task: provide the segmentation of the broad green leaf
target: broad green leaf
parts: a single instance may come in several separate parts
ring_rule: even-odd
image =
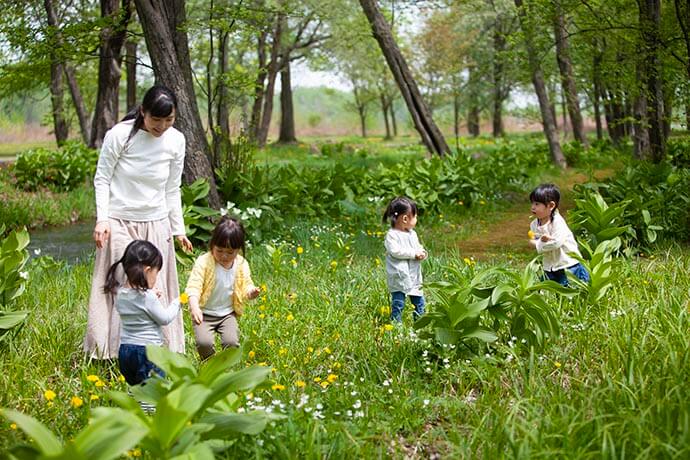
[[[230,414],[216,413],[205,414],[200,420],[200,422],[211,424],[214,428],[202,436],[205,438],[212,438],[225,439],[237,436],[241,434],[255,435],[263,431],[269,421],[283,418],[283,416],[271,414],[261,411],[253,411],[245,414],[229,413]]]
[[[469,330],[462,335],[463,338],[476,338],[484,342],[491,342],[495,341],[499,338],[494,331],[487,328],[478,327],[472,330]]]
[[[199,372],[199,381],[206,384],[210,384],[214,380],[222,373],[224,372],[239,361],[242,355],[241,348],[235,348],[229,347],[220,352],[215,354],[209,359],[203,363]]]
[[[164,448],[169,449],[180,434],[181,431],[187,423],[203,405],[211,390],[199,384],[186,384],[170,392],[166,397],[159,401],[152,425],[152,433],[159,441]]]
[[[171,351],[164,347],[153,345],[147,345],[146,350],[147,358],[168,374],[176,378],[185,377],[194,378],[197,374],[195,366],[184,355]]]
[[[135,446],[148,432],[148,426],[140,419],[128,411],[117,408],[98,408],[93,411],[94,417],[91,421],[74,439],[74,444],[76,448],[85,458],[107,460],[121,456],[129,449]]]
[[[21,311],[0,312],[0,330],[8,330],[14,327],[23,322],[28,315],[28,311],[21,310]]]
[[[20,412],[9,409],[0,409],[0,414],[17,424],[35,443],[43,455],[50,456],[56,456],[63,450],[62,446],[57,437],[44,425],[33,417],[24,414]]]

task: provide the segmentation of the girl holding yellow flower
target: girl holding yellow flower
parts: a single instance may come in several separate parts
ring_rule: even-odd
[[[237,319],[242,315],[244,301],[258,297],[260,290],[253,284],[248,263],[239,253],[244,252],[245,242],[245,231],[241,222],[225,215],[216,226],[210,239],[210,251],[204,254],[197,259],[191,272],[185,292],[188,296],[189,304],[198,351],[202,359],[207,359],[215,353],[215,333],[220,334],[222,347],[239,347],[239,331]]]
[[[589,282],[590,278],[588,271],[571,254],[581,255],[575,237],[565,221],[558,211],[558,206],[560,199],[560,192],[557,186],[553,184],[541,184],[530,193],[531,211],[536,218],[532,220],[528,234],[530,244],[535,247],[538,253],[543,254],[543,266],[545,277],[567,287],[568,283],[565,270],[569,271],[583,282]]]

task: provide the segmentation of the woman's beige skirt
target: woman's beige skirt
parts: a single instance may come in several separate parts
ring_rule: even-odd
[[[101,249],[97,249],[88,308],[87,330],[84,341],[84,350],[90,357],[98,359],[117,358],[120,344],[120,317],[113,305],[113,296],[103,292],[106,274],[111,265],[120,259],[127,245],[134,239],[147,240],[156,245],[163,255],[163,265],[158,275],[156,286],[163,292],[162,302],[164,306],[179,296],[179,288],[173,239],[168,218],[149,222],[135,222],[112,218],[109,220],[111,233],[109,242]],[[170,350],[181,353],[185,353],[185,342],[182,313],[173,322],[163,327],[164,343]],[[121,266],[117,271],[117,277],[122,285],[124,282],[124,273]]]

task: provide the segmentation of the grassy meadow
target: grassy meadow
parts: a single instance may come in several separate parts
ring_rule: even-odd
[[[254,281],[263,288],[261,296],[250,304],[241,320],[242,366],[258,364],[272,368],[269,388],[240,395],[242,410],[258,409],[285,415],[256,436],[242,435],[216,455],[220,458],[686,458],[690,457],[690,347],[687,336],[690,325],[690,247],[667,239],[643,254],[613,259],[613,287],[594,305],[544,292],[543,296],[560,323],[560,333],[550,335],[543,348],[534,348],[504,333],[495,343],[445,347],[421,338],[412,326],[411,305],[407,304],[402,328],[390,324],[384,267],[383,227],[377,214],[363,220],[333,217],[313,219],[288,218],[271,239],[247,248]],[[30,282],[14,308],[32,311],[27,324],[0,343],[0,407],[18,410],[37,418],[67,442],[86,425],[94,407],[111,404],[106,392],[126,389],[115,363],[88,361],[81,350],[92,264],[71,265],[42,256],[29,262]],[[423,267],[426,282],[455,282],[454,272],[468,279],[492,267],[519,274],[535,255],[528,246],[529,206],[526,189],[494,202],[482,200],[470,209],[460,203],[447,203],[440,212],[420,214],[417,231],[430,256]],[[423,158],[419,145],[345,141],[352,149],[332,155],[313,155],[308,148],[316,139],[295,147],[270,148],[257,154],[256,163],[324,165],[345,161],[360,167],[397,163],[401,158]],[[572,205],[571,185],[594,178],[590,168],[561,172],[548,168],[525,171],[525,184],[551,180],[563,186],[565,211]],[[0,451],[29,440],[16,425],[0,418]],[[492,140],[465,141],[466,149],[491,155]],[[189,315],[185,312],[188,357],[197,361]],[[440,288],[426,290],[427,310],[434,311]],[[63,197],[89,197],[90,189],[86,186]],[[127,457],[151,458],[145,451],[131,449]],[[189,267],[178,266],[183,287]],[[605,165],[608,175],[621,165],[610,162]]]

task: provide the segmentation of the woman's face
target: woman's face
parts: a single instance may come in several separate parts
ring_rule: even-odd
[[[156,137],[160,137],[166,130],[172,126],[175,120],[175,108],[167,117],[159,117],[153,116],[148,112],[143,112],[144,120],[144,129],[152,135]]]

